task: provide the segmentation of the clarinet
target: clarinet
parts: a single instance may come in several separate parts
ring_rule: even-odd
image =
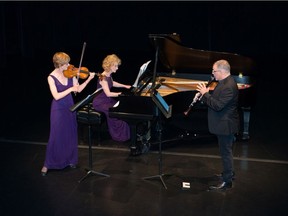
[[[186,117],[196,102],[200,100],[202,97],[201,93],[199,92],[197,92],[194,97],[191,103],[188,108],[184,113],[184,114]],[[207,84],[206,87],[209,87],[215,80],[215,79],[212,75],[211,78]]]

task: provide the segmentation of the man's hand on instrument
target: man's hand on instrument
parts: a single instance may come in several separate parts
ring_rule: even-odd
[[[196,86],[198,87],[195,89],[201,93],[201,95],[203,95],[208,92],[209,92],[210,88],[209,90],[209,87],[206,87],[205,83],[200,83]]]

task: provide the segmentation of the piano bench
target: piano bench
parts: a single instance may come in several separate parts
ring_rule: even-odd
[[[97,130],[97,144],[100,145],[101,135],[101,128],[102,124],[106,121],[106,117],[104,113],[102,112],[96,111],[93,107],[91,103],[84,106],[80,109],[78,110],[77,115],[77,119],[78,123],[85,125],[88,125],[88,134],[89,144],[91,144],[92,140],[91,128],[92,126],[96,126]]]

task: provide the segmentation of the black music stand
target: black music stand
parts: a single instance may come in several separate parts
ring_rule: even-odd
[[[92,169],[93,168],[92,161],[92,149],[91,132],[91,125],[88,125],[88,131],[89,147],[89,168],[87,169],[85,169],[87,173],[86,174],[86,175],[81,178],[78,182],[80,183],[84,180],[91,175],[98,175],[106,177],[110,177],[111,176],[103,173],[97,172]]]
[[[89,168],[84,170],[87,172],[85,176],[81,178],[78,182],[80,183],[84,180],[91,175],[99,175],[107,177],[111,177],[108,175],[103,173],[97,172],[92,169],[93,166],[92,161],[92,149],[91,132],[91,126],[92,125],[88,124],[88,130],[89,148]],[[101,92],[104,90],[101,88],[99,88],[93,93],[77,103],[70,108],[70,111],[74,111],[90,102],[93,98]],[[89,110],[88,111],[89,113]]]
[[[157,88],[156,83],[156,78],[158,59],[159,49],[159,45],[157,41],[153,35],[149,36],[153,39],[156,47],[155,58],[153,73],[153,77],[152,81],[151,92],[152,99],[156,105],[156,116],[159,138],[159,159],[158,157],[159,165],[159,171],[158,175],[151,176],[142,178],[145,180],[153,179],[156,178],[160,178],[161,181],[166,190],[168,188],[167,187],[162,177],[166,175],[162,173],[162,130],[161,113],[159,113],[159,108],[165,116],[167,118],[171,117],[172,106],[168,106],[164,99],[161,96],[157,91],[156,88]]]
[[[96,96],[103,91],[102,87],[97,89],[96,90],[96,91],[91,94],[88,95],[83,99],[75,104],[71,107],[70,106],[70,111],[73,112],[79,108],[87,104],[94,99],[95,95]]]
[[[167,187],[164,181],[163,176],[169,175],[167,174],[163,174],[162,169],[162,129],[161,114],[163,113],[166,118],[172,117],[171,116],[172,112],[172,108],[171,104],[169,107],[168,105],[158,92],[155,90],[152,95],[152,99],[156,105],[157,106],[156,108],[157,128],[159,139],[159,144],[158,161],[159,171],[158,175],[151,176],[145,177],[142,179],[147,180],[156,178],[160,178],[161,181],[165,189],[167,189]],[[160,109],[162,113],[158,113]]]

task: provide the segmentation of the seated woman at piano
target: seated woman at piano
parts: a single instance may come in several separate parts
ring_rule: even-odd
[[[104,59],[102,63],[102,67],[104,70],[100,75],[97,84],[97,89],[102,87],[103,91],[97,96],[93,100],[93,106],[95,110],[105,113],[107,120],[108,129],[111,136],[113,140],[122,142],[130,140],[130,128],[128,124],[124,121],[119,119],[109,117],[109,108],[114,106],[117,102],[117,98],[122,92],[115,92],[111,91],[112,87],[121,88],[125,88],[129,89],[132,87],[129,85],[127,85],[114,81],[112,77],[112,74],[117,72],[118,68],[121,64],[121,60],[116,54],[110,54],[112,55],[107,55]]]

